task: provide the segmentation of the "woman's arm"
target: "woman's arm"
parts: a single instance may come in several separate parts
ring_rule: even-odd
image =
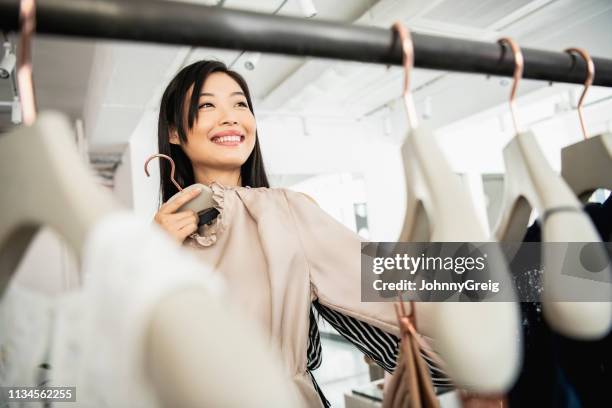
[[[318,314],[346,339],[354,345],[363,353],[369,357],[387,372],[393,373],[396,367],[399,349],[399,338],[378,328],[324,306],[319,301],[313,301],[312,305],[317,310]],[[421,354],[428,366],[432,377],[433,385],[437,387],[453,387],[451,381],[445,373],[422,351]]]

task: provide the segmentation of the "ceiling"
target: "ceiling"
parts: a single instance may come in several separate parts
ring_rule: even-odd
[[[36,92],[40,109],[60,109],[75,118],[83,118],[90,149],[111,149],[126,143],[145,110],[157,108],[164,87],[177,70],[195,60],[210,58],[222,60],[244,75],[250,86],[258,116],[283,115],[348,118],[375,117],[400,96],[402,84],[402,68],[331,60],[264,54],[253,71],[244,69],[244,55],[237,51],[101,41],[86,41],[48,37],[35,39],[33,55]],[[313,0],[319,13],[313,18],[384,27],[389,27],[398,17],[415,31],[491,42],[502,36],[512,36],[523,46],[559,51],[570,46],[583,46],[596,56],[612,55],[612,2],[608,0],[581,1],[577,0],[358,0],[333,1]],[[418,111],[423,112],[427,106],[433,126],[443,126],[506,101],[509,90],[507,82],[482,76],[417,69],[412,80],[412,87]],[[272,13],[283,0],[225,0],[222,7]],[[278,14],[301,16],[297,0],[288,0]],[[0,101],[12,101],[12,87],[9,81],[0,80]],[[519,92],[525,95],[548,85],[542,82],[523,81]],[[0,106],[0,126],[10,123],[10,109]],[[215,6],[217,0],[200,0],[191,2]],[[476,96],[465,99],[466,94]]]

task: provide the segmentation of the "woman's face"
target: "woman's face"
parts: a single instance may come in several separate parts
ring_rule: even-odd
[[[192,130],[187,129],[187,143],[182,145],[184,151],[192,162],[193,166],[205,169],[226,170],[234,170],[241,167],[246,161],[254,148],[256,136],[256,125],[254,116],[249,109],[246,97],[238,83],[226,73],[216,72],[209,75],[203,85],[198,104],[198,111]],[[170,142],[176,144],[180,144],[180,140],[175,130],[171,135]],[[193,85],[186,96],[184,110],[187,113]]]

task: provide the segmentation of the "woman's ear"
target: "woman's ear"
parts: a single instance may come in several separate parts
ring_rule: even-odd
[[[173,128],[171,128],[169,132],[169,142],[172,144],[180,145],[180,138],[179,138],[177,130]]]

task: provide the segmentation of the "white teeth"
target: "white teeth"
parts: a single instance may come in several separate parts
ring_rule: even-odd
[[[241,141],[241,136],[235,135],[231,135],[233,136],[227,136],[217,137],[213,138],[213,142],[218,143],[236,143]]]

